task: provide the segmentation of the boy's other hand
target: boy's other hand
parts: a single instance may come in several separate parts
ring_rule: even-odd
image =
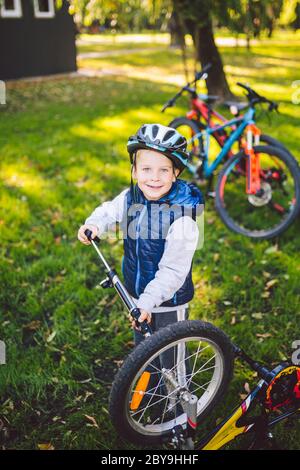
[[[90,242],[86,236],[84,232],[88,229],[92,232],[92,239],[93,239],[97,236],[98,230],[96,226],[92,225],[83,225],[79,228],[78,233],[78,240],[82,243],[86,245],[90,245]]]
[[[151,318],[151,313],[149,313],[146,311],[142,309],[140,309],[140,313],[141,313],[140,317],[138,319],[139,323],[142,323],[145,319],[149,325],[151,322],[152,316]],[[131,320],[133,321],[131,323],[133,328],[139,331],[139,329],[136,325],[135,320]]]

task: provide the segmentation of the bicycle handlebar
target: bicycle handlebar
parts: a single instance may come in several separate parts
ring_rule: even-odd
[[[246,96],[251,106],[255,106],[255,104],[262,103],[267,103],[269,104],[268,111],[274,111],[272,110],[278,111],[278,103],[277,103],[266,98],[260,95],[248,85],[244,84],[240,82],[237,82],[237,85],[246,90],[247,92]]]
[[[207,72],[211,69],[212,65],[213,64],[209,63],[204,66],[200,72],[196,72],[194,80],[193,80],[185,85],[185,86],[181,88],[181,90],[168,101],[165,104],[161,110],[161,112],[163,112],[169,107],[173,107],[177,99],[181,96],[184,91],[187,91],[192,94],[195,93],[195,89],[191,88],[191,85],[195,84],[201,79],[205,79],[207,76]]]

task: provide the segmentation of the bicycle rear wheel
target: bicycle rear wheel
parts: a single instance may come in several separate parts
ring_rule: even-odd
[[[227,162],[221,170],[217,181],[215,202],[217,211],[227,227],[237,233],[256,239],[268,239],[278,236],[288,228],[298,215],[300,208],[300,171],[297,161],[289,154],[276,147],[268,146],[255,146],[254,150],[259,156],[261,189],[260,194],[250,195],[246,193],[246,162],[247,158],[244,152],[240,152]]]
[[[211,324],[200,321],[187,321],[178,322],[160,330],[140,343],[127,358],[117,375],[113,384],[110,397],[110,415],[117,432],[126,439],[134,443],[150,446],[163,443],[172,437],[172,431],[175,425],[186,427],[187,417],[180,399],[180,392],[187,390],[197,396],[197,419],[202,420],[219,401],[226,389],[232,375],[233,367],[233,351],[231,342],[223,332]]]

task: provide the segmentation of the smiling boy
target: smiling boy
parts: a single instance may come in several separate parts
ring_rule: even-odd
[[[92,232],[92,237],[100,236],[118,221],[122,225],[124,235],[124,248],[123,271],[125,286],[136,302],[141,311],[140,322],[146,319],[154,331],[171,323],[188,318],[188,302],[193,298],[194,290],[192,279],[192,261],[197,246],[199,234],[196,218],[203,210],[203,198],[199,189],[194,185],[177,178],[187,165],[186,139],[174,129],[158,124],[145,124],[138,130],[137,134],[128,140],[127,148],[130,156],[132,177],[136,184],[131,180],[131,187],[123,191],[113,200],[104,203],[96,209],[80,228],[78,232],[78,239],[85,244],[89,244],[84,232],[88,227]],[[142,335],[135,329],[136,344],[142,339]]]

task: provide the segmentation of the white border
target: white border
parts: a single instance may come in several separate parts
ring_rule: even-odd
[[[34,0],[34,16],[37,18],[43,18],[45,19],[54,18],[55,15],[54,0],[48,0],[49,10],[48,12],[41,12],[39,9],[39,5],[38,0]]]
[[[14,10],[6,9],[4,3],[1,7],[1,14],[0,16],[3,18],[21,18],[22,16],[22,11],[21,0],[13,0],[14,2]]]

